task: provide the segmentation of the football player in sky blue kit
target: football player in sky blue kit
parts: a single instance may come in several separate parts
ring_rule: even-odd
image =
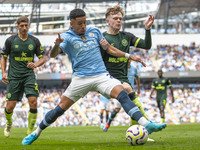
[[[137,89],[137,95],[141,94],[140,93],[140,79],[138,75],[138,71],[136,67],[134,65],[133,66],[129,60],[128,69],[128,77],[129,81],[131,84],[132,88],[134,88],[134,84],[136,79]]]
[[[103,122],[104,118],[104,115],[103,115],[105,111],[106,117],[105,116],[106,120],[105,120],[107,123],[109,116],[110,104],[110,100],[105,97],[104,97],[101,93],[99,97],[100,99],[100,119],[101,125],[100,123],[100,128],[104,128],[104,120]]]
[[[103,36],[99,29],[92,27],[86,27],[86,16],[85,12],[81,9],[75,9],[71,11],[69,16],[70,20],[71,29],[68,31],[60,35],[58,33],[58,38],[56,39],[55,44],[50,54],[51,57],[56,57],[62,51],[68,54],[69,59],[72,63],[72,67],[73,71],[72,80],[69,86],[64,93],[59,104],[52,110],[47,113],[35,131],[34,131],[28,136],[23,139],[22,145],[29,145],[37,139],[43,130],[51,124],[68,109],[77,101],[82,97],[83,97],[90,91],[99,91],[100,93],[108,98],[112,97],[118,99],[125,111],[131,118],[135,119],[138,123],[146,128],[149,134],[153,132],[159,131],[166,127],[166,124],[161,124],[150,122],[142,115],[138,107],[129,99],[127,92],[123,88],[120,82],[116,79],[111,77],[107,71],[101,56],[100,49],[100,45],[109,53],[116,56],[121,57],[127,57],[135,61],[140,62],[145,66],[145,63],[139,58],[121,51],[115,48],[108,44],[108,42],[104,40]]]

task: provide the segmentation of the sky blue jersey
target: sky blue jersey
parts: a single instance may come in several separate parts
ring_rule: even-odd
[[[104,103],[109,103],[111,101],[105,97],[104,96],[100,94],[100,101]]]
[[[74,32],[72,28],[68,31],[62,34],[61,33],[61,38],[65,39],[64,40],[59,46],[62,50],[63,51],[68,54],[68,56],[72,64],[73,74],[80,77],[97,75],[103,73],[107,73],[107,71],[103,61],[102,58],[100,50],[100,41],[103,37],[103,36],[99,29],[98,29],[94,27],[86,27],[86,31],[84,35],[78,35]]]
[[[130,65],[130,67],[128,69],[128,77],[129,81],[131,84],[132,88],[134,88],[134,79],[138,77],[138,72],[136,67],[132,65]]]

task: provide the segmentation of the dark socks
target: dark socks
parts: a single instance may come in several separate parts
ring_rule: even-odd
[[[134,100],[136,98],[135,93],[136,92],[132,92],[128,94],[129,98],[132,100]]]
[[[44,129],[52,123],[60,116],[66,111],[62,109],[61,108],[59,105],[52,110],[48,112],[45,116],[45,117],[39,125],[40,129],[44,130],[42,129]]]
[[[100,120],[102,124],[103,122],[103,113],[100,114]]]
[[[121,104],[126,113],[133,119],[137,121],[142,117],[143,117],[143,116],[140,111],[138,107],[136,106],[134,102],[132,102],[128,95],[128,93],[124,90],[120,92],[117,98]]]
[[[109,119],[108,124],[110,125],[115,116],[116,116],[117,112],[114,110],[113,110]]]

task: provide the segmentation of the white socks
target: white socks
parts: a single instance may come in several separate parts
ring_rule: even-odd
[[[41,134],[42,130],[43,129],[40,129],[39,125],[35,131],[33,132],[37,133],[35,134],[39,136]]]
[[[141,117],[138,121],[139,124],[145,127],[146,123],[149,122],[145,117]]]

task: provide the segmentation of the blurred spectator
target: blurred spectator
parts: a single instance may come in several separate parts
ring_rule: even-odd
[[[179,119],[180,123],[194,123],[192,122],[200,123],[200,89],[174,89],[174,93],[175,101],[173,104],[169,100],[168,103],[170,108],[176,117]],[[59,102],[64,89],[40,89],[40,96],[38,99],[38,112],[39,112],[37,121],[36,122],[37,126],[44,116],[49,110],[54,108]],[[100,119],[99,118],[100,108],[99,110],[100,105],[99,101],[98,93],[94,92],[89,92],[85,97],[81,99],[77,102],[86,116],[90,121],[92,126],[99,126]],[[56,122],[50,126],[52,127],[61,126],[86,125],[86,121],[82,118],[73,105],[69,110],[65,112],[65,114],[58,118]],[[150,120],[157,122],[160,122],[160,115],[157,106],[156,100],[150,100],[149,98],[150,90],[145,89],[141,89],[141,95],[139,98],[143,105],[144,109]],[[13,126],[18,127],[27,127],[28,122],[27,118],[28,112],[27,98],[25,96],[21,102],[17,103],[16,110],[13,115],[14,119]],[[120,125],[129,125],[129,116],[125,113],[123,109],[122,109],[115,118],[112,123],[113,126]],[[0,96],[0,100],[1,104],[0,111],[0,127],[4,126],[6,122],[4,114],[5,100],[5,95],[6,91],[1,89]],[[166,109],[165,111],[166,123],[177,123],[173,119],[170,113]],[[111,99],[110,109],[114,109],[114,104]],[[84,105],[87,100],[89,105]],[[170,97],[170,94],[167,96]]]

